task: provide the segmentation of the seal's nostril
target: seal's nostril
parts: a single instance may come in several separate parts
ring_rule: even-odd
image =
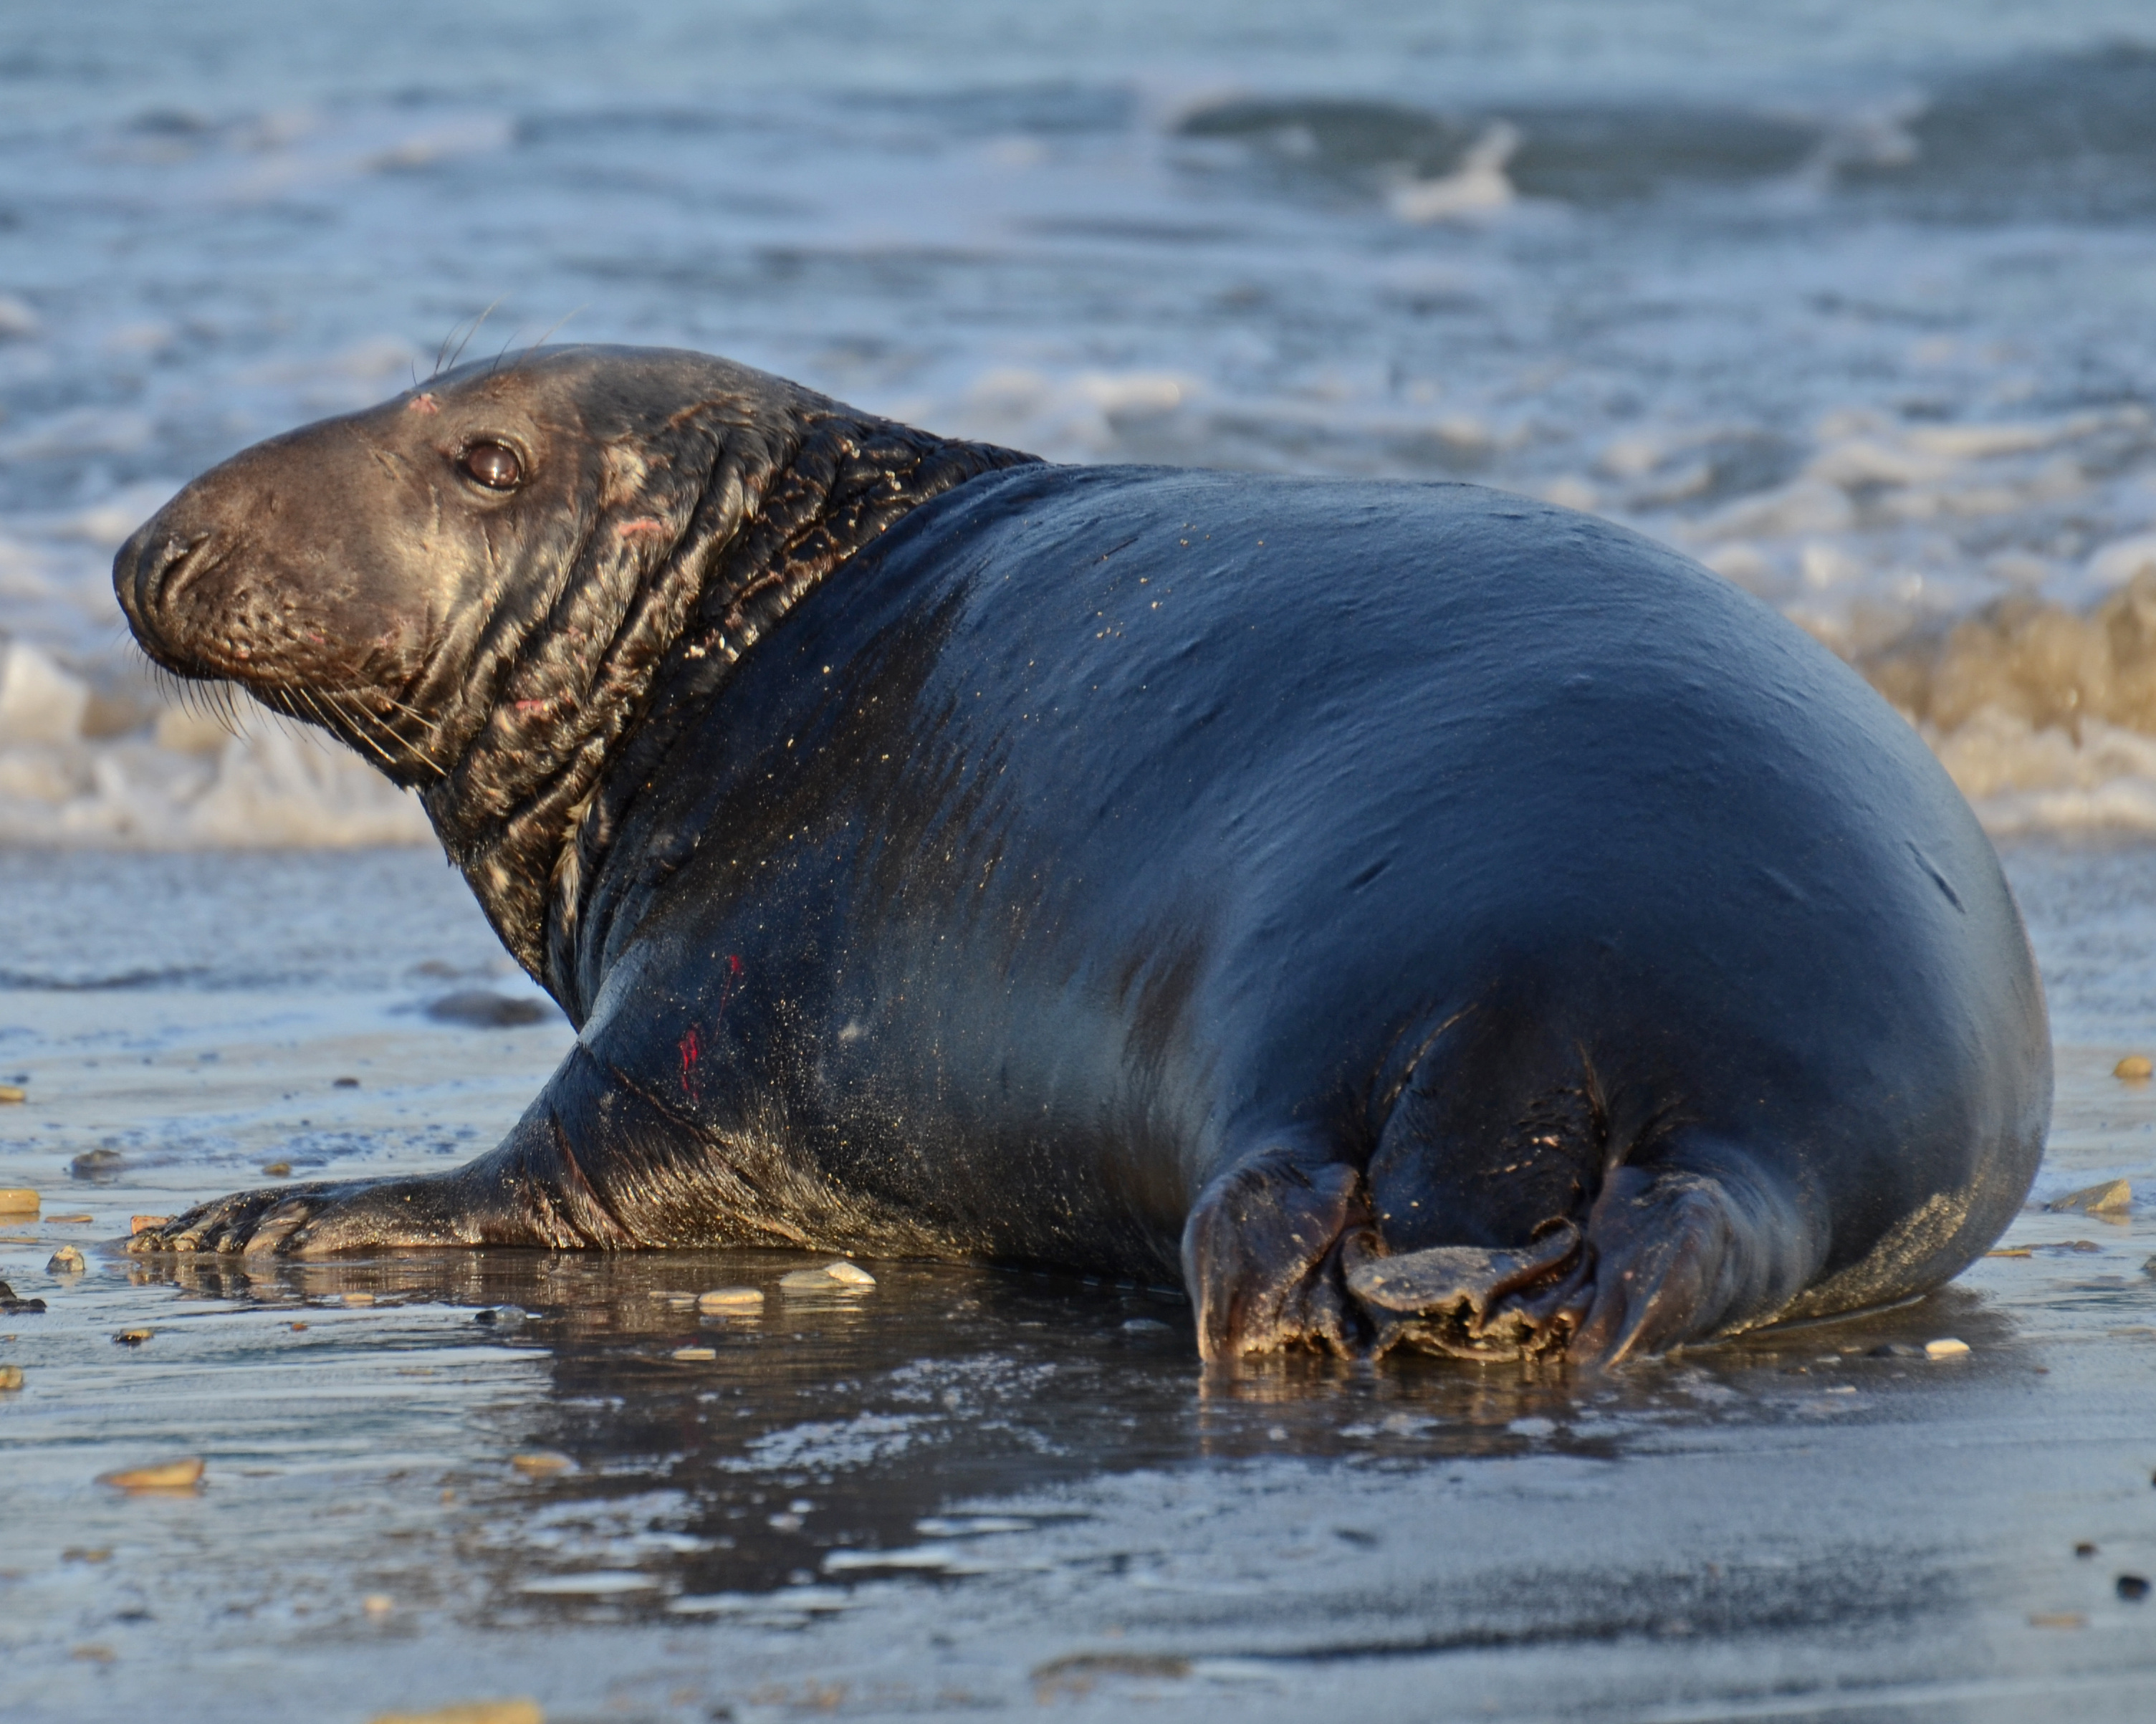
[[[169,593],[177,575],[208,540],[207,534],[191,536],[167,536],[146,544],[136,556],[134,572],[134,593],[138,616],[147,619]]]

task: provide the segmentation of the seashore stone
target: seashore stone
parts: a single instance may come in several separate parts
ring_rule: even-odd
[[[686,1362],[708,1362],[716,1360],[716,1350],[710,1347],[688,1346],[675,1349],[670,1356],[676,1361]]]
[[[54,1253],[46,1265],[47,1273],[56,1275],[80,1275],[86,1270],[86,1261],[80,1249],[72,1244],[64,1244]]]
[[[18,1390],[23,1386],[24,1374],[20,1366],[10,1365],[0,1365],[0,1391],[11,1391]]]
[[[116,1470],[98,1475],[97,1482],[126,1492],[147,1492],[192,1491],[198,1488],[205,1471],[205,1463],[200,1456],[187,1456],[138,1468]]]
[[[265,1164],[261,1170],[264,1176],[274,1178],[285,1178],[290,1176],[292,1170],[289,1162],[280,1160]]]
[[[88,1212],[51,1216],[46,1219],[49,1223],[54,1224],[90,1224],[94,1222],[95,1217]]]
[[[366,1306],[374,1305],[377,1297],[371,1292],[354,1291],[343,1293],[341,1296],[341,1302],[346,1306]]]
[[[19,1188],[0,1188],[0,1213],[35,1213],[40,1207],[40,1195],[35,1189]]]
[[[367,1616],[374,1618],[385,1617],[393,1613],[396,1608],[395,1600],[388,1594],[378,1593],[365,1594],[362,1601],[362,1608]]]
[[[1936,1360],[1968,1354],[1971,1350],[1966,1342],[1954,1337],[1942,1337],[1926,1342],[1922,1350],[1927,1357]]]
[[[2156,1072],[2156,1062],[2153,1062],[2148,1055],[2131,1054],[2121,1058],[2113,1069],[2113,1075],[2119,1080],[2130,1082],[2148,1081]]]
[[[2116,1591],[2122,1600],[2139,1601],[2148,1597],[2151,1589],[2151,1583],[2146,1577],[2132,1573],[2121,1573],[2116,1579]]]
[[[2078,1212],[2093,1214],[2122,1214],[2130,1208],[2133,1196],[2130,1182],[2121,1178],[2078,1189],[2045,1204],[2046,1210],[2055,1213]]]
[[[24,1299],[18,1297],[8,1283],[0,1280],[0,1313],[13,1314],[38,1314],[46,1311],[45,1301],[40,1298]]]
[[[706,1314],[743,1313],[760,1311],[765,1301],[765,1296],[760,1289],[746,1286],[732,1286],[709,1290],[696,1296],[695,1302],[699,1311]]]
[[[0,1105],[19,1105],[27,1101],[27,1091],[23,1086],[13,1084],[0,1084]]]
[[[526,1698],[463,1701],[424,1711],[377,1713],[368,1724],[544,1724],[543,1711],[535,1701]]]
[[[140,1347],[153,1337],[155,1331],[148,1327],[135,1327],[116,1332],[113,1337],[114,1343],[131,1347]]]
[[[512,1454],[510,1463],[519,1472],[531,1477],[552,1476],[574,1470],[576,1464],[570,1457],[557,1451],[545,1450],[531,1450]]]
[[[865,1291],[876,1285],[874,1275],[846,1260],[836,1260],[818,1268],[791,1271],[781,1277],[780,1287],[789,1292]]]
[[[131,1234],[138,1234],[146,1230],[164,1225],[172,1219],[168,1215],[152,1215],[137,1214],[131,1217]]]

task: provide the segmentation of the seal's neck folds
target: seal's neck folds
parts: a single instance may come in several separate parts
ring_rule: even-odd
[[[421,798],[452,860],[462,869],[495,929],[518,962],[580,1021],[584,1002],[573,971],[578,921],[589,885],[636,793],[675,740],[750,649],[829,573],[913,509],[980,474],[1038,459],[993,446],[953,442],[833,408],[800,408],[782,428],[749,427],[716,404],[679,416],[671,428],[688,433],[709,459],[654,463],[628,443],[611,451],[594,517],[578,545],[565,548],[562,574],[497,657],[496,674],[473,679],[490,693],[462,756]]]

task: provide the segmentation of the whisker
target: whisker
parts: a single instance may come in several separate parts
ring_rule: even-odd
[[[382,721],[365,713],[364,709],[355,701],[348,705],[333,692],[326,695],[334,711],[346,721],[343,733],[348,739],[362,745],[378,757],[385,765],[395,766],[397,757],[383,748],[362,722],[362,718],[370,721],[379,730]],[[393,732],[387,732],[393,741],[398,740]]]
[[[388,693],[377,690],[372,696],[416,721],[431,736],[439,731],[439,721]]]
[[[446,369],[454,369],[465,347],[506,296],[499,295],[470,324],[461,339],[457,341],[454,351],[448,353],[446,367],[443,362],[442,355],[439,351],[434,376],[439,376]],[[443,349],[447,350],[449,344],[445,338]]]
[[[526,360],[543,348],[546,344],[569,321],[588,307],[588,301],[567,313],[551,326],[533,342],[527,345],[511,369],[512,374],[523,365]]]

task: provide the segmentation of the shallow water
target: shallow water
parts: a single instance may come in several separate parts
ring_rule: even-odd
[[[118,634],[106,569],[119,540],[186,478],[252,440],[403,388],[493,304],[472,356],[542,335],[712,348],[932,429],[998,439],[1061,460],[1129,459],[1489,482],[1602,511],[1701,557],[1861,661],[1920,720],[1995,831],[2156,822],[2156,449],[2149,295],[2156,264],[2156,34],[2142,0],[1830,0],[1788,8],[1684,0],[1383,0],[1323,8],[1250,0],[1015,8],[983,0],[911,8],[641,0],[594,15],[563,0],[331,8],[18,0],[0,49],[0,631],[38,655],[0,654],[0,839],[159,845],[423,841],[418,813],[362,771],[267,734],[241,746],[164,706]],[[1948,646],[1951,625],[1994,612],[1994,624]]]
[[[0,1680],[11,1717],[364,1718],[388,1708],[531,1694],[554,1720],[903,1716],[1060,1709],[1116,1717],[1144,1700],[1195,1717],[2021,1718],[2041,1696],[2091,1719],[2142,1717],[2156,1676],[2156,1603],[2121,1597],[2119,1575],[2156,1576],[2156,1222],[2025,1212],[1995,1256],[1921,1305],[1595,1378],[1406,1360],[1366,1371],[1301,1360],[1208,1379],[1195,1366],[1187,1309],[1175,1294],[987,1268],[876,1262],[871,1292],[789,1296],[777,1284],[803,1260],[768,1251],[608,1259],[460,1252],[261,1269],[117,1255],[131,1214],[168,1213],[263,1174],[410,1171],[469,1154],[506,1130],[568,1044],[560,1019],[484,1029],[425,1014],[445,993],[529,1002],[454,875],[415,851],[179,857],[0,853],[0,1074],[29,1093],[0,1115],[0,1185],[39,1188],[40,1214],[0,1219],[0,1275],[48,1310],[0,1316],[0,1359],[27,1374],[0,1402]],[[2109,1075],[2118,1056],[2156,1034],[2156,847],[2025,841],[2006,853],[2052,992],[2061,1087],[2039,1198],[2115,1176],[2156,1189],[2156,1093]],[[208,1463],[198,1492],[124,1496],[97,1475],[187,1454]],[[758,1317],[703,1318],[679,1296],[743,1283],[767,1291]],[[1972,1351],[1941,1362],[1870,1351],[1945,1336]],[[87,1252],[80,1276],[42,1267],[69,1240]],[[513,1455],[566,1456],[562,1471],[527,1474]]]

